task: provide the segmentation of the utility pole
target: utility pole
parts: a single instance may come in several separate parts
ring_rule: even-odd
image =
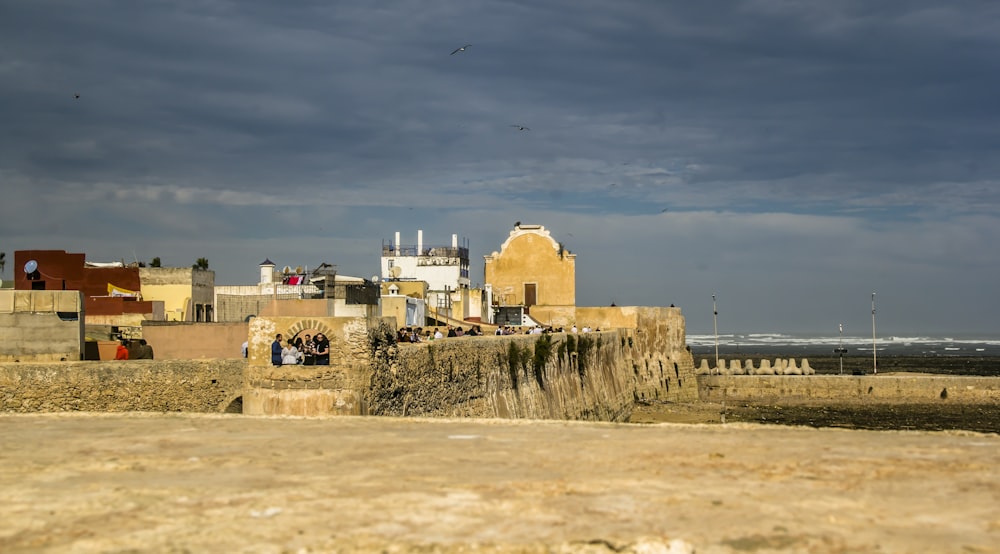
[[[718,313],[717,310],[716,299],[716,295],[712,294],[713,302],[713,321],[715,340],[715,369],[719,371],[719,344],[718,340],[717,317]]]
[[[843,325],[841,322],[839,325],[840,336],[839,347],[834,351],[838,353],[839,357],[840,374],[843,375],[843,354],[848,351],[843,347]]]
[[[877,358],[876,337],[875,316],[876,312],[875,305],[875,292],[873,292],[871,296],[872,300],[872,318],[873,340],[873,373],[877,374]]]

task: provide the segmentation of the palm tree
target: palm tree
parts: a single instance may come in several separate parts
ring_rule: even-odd
[[[192,267],[193,269],[206,270],[209,268],[209,262],[207,258],[201,257],[196,260],[196,262]]]
[[[153,257],[150,263],[150,267],[157,268],[161,267],[161,261],[160,257]]]

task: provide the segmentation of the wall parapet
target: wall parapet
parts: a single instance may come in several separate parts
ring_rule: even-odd
[[[246,360],[126,360],[102,362],[97,361],[42,363],[0,363],[0,412],[57,412],[74,411],[107,412],[139,411],[146,412],[198,412],[209,413],[242,412],[242,381]]]
[[[720,359],[716,367],[710,369],[708,359],[702,358],[699,366],[696,371],[696,375],[815,375],[815,370],[809,366],[808,359],[802,358],[800,364],[793,358],[776,358],[773,363],[768,359],[761,359],[755,367],[753,359],[741,360],[736,358],[728,362],[724,359]]]
[[[882,375],[860,376],[836,375],[812,375],[788,379],[781,376],[718,376],[698,375],[699,400],[707,402],[731,402],[764,403],[775,405],[890,404],[920,404],[945,402],[955,404],[1000,404],[1000,378],[992,377],[914,375]]]

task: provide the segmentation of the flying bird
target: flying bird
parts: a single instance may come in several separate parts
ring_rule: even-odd
[[[79,93],[75,93],[77,94],[74,94],[74,98],[77,99],[81,98]]]
[[[465,45],[460,47],[451,52],[450,55],[453,55],[460,52],[464,52],[467,48],[471,46],[471,44],[467,44]]]
[[[530,128],[526,127],[527,126],[513,124],[509,126],[516,128],[520,131],[530,131]]]

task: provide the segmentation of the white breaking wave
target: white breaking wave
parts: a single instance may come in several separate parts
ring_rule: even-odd
[[[842,344],[846,347],[865,348],[871,349],[873,338],[869,336],[807,336],[778,333],[762,333],[730,334],[717,335],[693,334],[687,336],[688,345],[702,347],[714,346],[717,340],[720,346],[732,347],[777,346],[837,346]],[[922,346],[953,350],[983,351],[985,347],[1000,347],[1000,338],[966,338],[923,336],[877,336],[874,341],[881,351],[882,346]]]

